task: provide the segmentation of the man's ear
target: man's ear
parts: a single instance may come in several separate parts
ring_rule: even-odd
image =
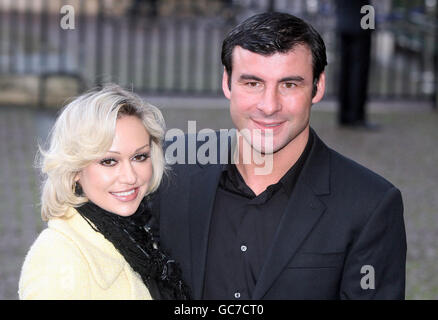
[[[316,85],[316,92],[312,99],[312,104],[314,104],[318,102],[323,98],[325,91],[325,72],[322,72],[319,77],[318,81]]]
[[[229,99],[230,99],[231,94],[231,90],[229,86],[229,77],[227,72],[225,68],[224,67],[222,82],[222,86],[223,92],[226,98]]]

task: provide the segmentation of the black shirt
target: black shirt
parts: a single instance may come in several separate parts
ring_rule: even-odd
[[[307,158],[313,143],[313,137],[310,133],[309,139],[303,152],[299,159],[277,183],[269,186],[258,196],[248,187],[234,164],[224,165],[215,200],[210,227],[204,288],[203,299],[251,299],[260,272],[280,221],[292,193],[300,172]]]

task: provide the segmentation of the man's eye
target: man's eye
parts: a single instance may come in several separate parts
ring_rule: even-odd
[[[114,166],[116,164],[116,160],[114,159],[104,159],[100,161],[100,164],[104,166]]]
[[[149,154],[147,153],[142,153],[144,154],[140,154],[133,157],[134,162],[135,161],[142,162],[148,159],[149,158]]]
[[[295,83],[291,83],[287,82],[288,83],[284,83],[284,87],[288,89],[290,89],[296,87],[296,84]]]
[[[252,87],[250,88],[255,88],[261,85],[260,84],[259,82],[247,82],[247,86]]]

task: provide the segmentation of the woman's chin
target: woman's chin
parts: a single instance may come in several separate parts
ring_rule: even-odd
[[[137,210],[140,204],[141,200],[140,198],[139,198],[134,201],[127,202],[115,201],[111,201],[111,205],[107,205],[110,203],[106,203],[104,208],[105,210],[121,216],[127,217],[133,215]]]

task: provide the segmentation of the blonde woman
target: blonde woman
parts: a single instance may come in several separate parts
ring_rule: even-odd
[[[48,228],[42,231],[29,251],[24,262],[19,283],[19,299],[188,299],[188,290],[181,279],[178,267],[157,245],[148,225],[150,218],[146,196],[159,186],[165,167],[162,145],[164,133],[164,121],[160,111],[155,107],[144,102],[137,96],[115,85],[109,85],[98,91],[91,92],[79,97],[66,106],[58,117],[52,130],[48,150],[40,150],[40,165],[45,178],[42,189],[41,210],[43,220],[48,220]]]

